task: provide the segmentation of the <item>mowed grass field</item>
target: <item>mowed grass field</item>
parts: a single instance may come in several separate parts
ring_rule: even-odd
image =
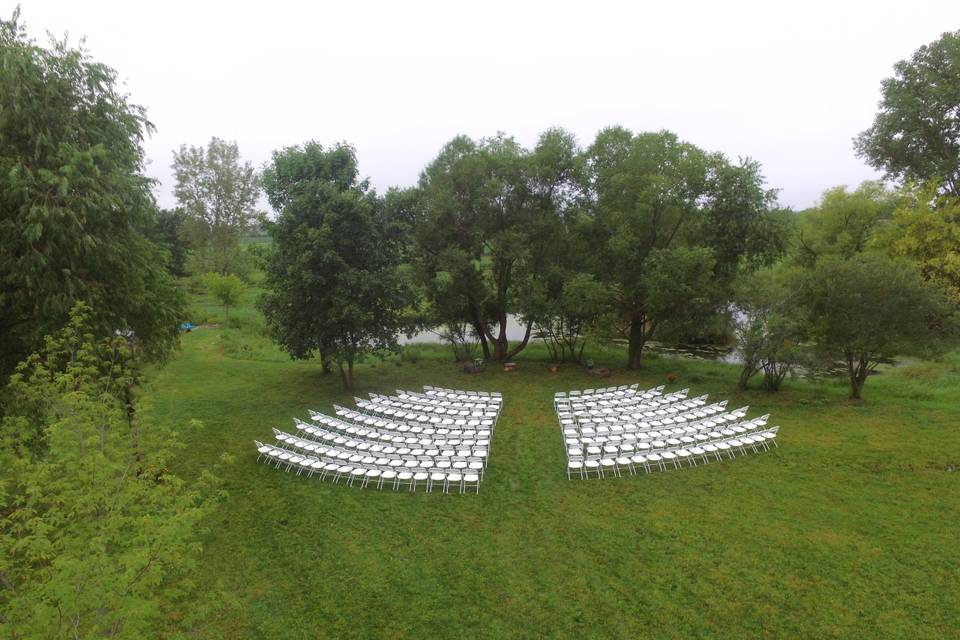
[[[251,290],[243,307],[231,312],[233,327],[203,328],[184,336],[182,349],[167,366],[153,372],[142,394],[144,419],[177,423],[188,445],[174,471],[189,480],[227,451],[234,459],[219,470],[229,494],[204,539],[203,564],[195,580],[225,594],[229,613],[209,620],[198,635],[228,638],[947,638],[960,637],[960,472],[950,471],[960,465],[960,356],[898,368],[869,380],[862,403],[847,401],[844,381],[788,381],[780,394],[735,393],[736,366],[652,357],[638,373],[624,370],[622,352],[593,353],[598,363],[613,368],[613,376],[603,383],[570,364],[551,375],[536,348],[518,359],[519,371],[507,374],[492,365],[480,375],[465,375],[442,348],[421,347],[403,359],[371,360],[357,368],[355,393],[344,393],[337,375],[323,375],[318,362],[292,362],[262,337]],[[426,385],[502,391],[504,403],[479,496],[367,490],[294,476],[255,462],[254,439],[271,441],[271,427],[293,430],[292,417],[306,418],[308,408],[331,412],[333,403],[352,406],[352,396]],[[780,425],[780,449],[709,466],[615,479],[567,481],[562,437],[551,405],[554,391],[631,383],[662,385],[671,371],[679,377],[667,390],[683,388],[751,407],[749,416],[772,413],[771,425]],[[215,322],[219,310],[201,300],[196,313]],[[204,422],[202,430],[189,427],[192,417]]]

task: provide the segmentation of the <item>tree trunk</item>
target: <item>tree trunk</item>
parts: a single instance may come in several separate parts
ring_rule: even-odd
[[[347,361],[348,365],[346,369],[344,368],[344,364],[342,360],[338,360],[337,362],[343,386],[345,390],[350,391],[353,389],[353,365],[352,358]]]
[[[863,384],[861,380],[851,379],[851,399],[858,400],[862,399],[861,393]]]
[[[848,373],[851,385],[851,393],[850,398],[856,400],[860,400],[864,384],[869,371],[868,360],[862,353],[859,358],[855,358],[853,353],[849,352],[846,354],[848,370]]]
[[[790,363],[771,361],[764,365],[764,388],[771,392],[777,392],[791,367]]]
[[[487,336],[493,344],[493,350],[492,359],[498,362],[506,360],[508,343],[506,333],[506,313],[500,315],[498,323],[498,332],[496,336],[488,332]]]
[[[489,360],[491,356],[490,349],[487,339],[485,327],[480,318],[479,313],[475,305],[471,302],[469,306],[471,317],[471,323],[476,333],[479,338],[485,359]]]
[[[640,368],[641,356],[646,337],[644,327],[644,314],[640,312],[634,312],[631,316],[629,337],[628,356],[628,368],[635,370]]]
[[[739,391],[746,391],[748,387],[748,383],[751,377],[757,373],[758,369],[751,363],[744,363],[744,366],[740,374],[737,387]]]
[[[532,322],[528,322],[522,341],[506,354],[505,359],[511,359],[523,350],[528,344],[532,329]]]

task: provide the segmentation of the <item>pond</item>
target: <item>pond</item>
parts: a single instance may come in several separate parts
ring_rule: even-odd
[[[655,353],[662,357],[697,359],[739,365],[743,363],[741,355],[735,347],[718,345],[667,344],[649,340],[643,349],[647,353]],[[409,338],[401,335],[399,339],[400,344],[435,343],[443,342],[436,331],[423,331]],[[507,335],[509,341],[514,342],[522,340],[525,327],[518,322],[515,316],[508,316]],[[912,358],[896,358],[898,359],[885,360],[875,373],[879,373],[885,369],[907,365],[917,360]],[[846,369],[843,363],[839,362],[819,372],[829,375],[845,375]],[[801,367],[797,367],[794,375],[808,375],[808,371]],[[626,341],[617,339],[617,342],[625,345]],[[531,342],[536,339],[532,337]]]
[[[736,364],[742,363],[739,353],[731,347],[704,345],[668,344],[651,341],[645,346],[645,350],[667,357],[694,358]],[[400,344],[438,343],[442,341],[439,334],[434,330],[420,332],[410,337],[400,335],[399,340]],[[508,316],[507,337],[509,341],[514,342],[522,340],[526,328],[518,322],[515,316]]]

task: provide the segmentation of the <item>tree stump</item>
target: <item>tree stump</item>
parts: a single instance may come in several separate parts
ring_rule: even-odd
[[[483,369],[482,365],[479,366],[472,362],[468,362],[463,364],[463,372],[469,374],[473,374],[480,373]]]

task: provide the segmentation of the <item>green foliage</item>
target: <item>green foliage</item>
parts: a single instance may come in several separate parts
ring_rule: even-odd
[[[862,388],[868,376],[883,361],[899,355],[936,353],[946,348],[943,339],[953,332],[952,320],[942,292],[923,280],[913,264],[903,260],[893,260],[879,253],[872,252],[853,255],[849,258],[829,257],[818,260],[815,268],[795,271],[793,285],[800,293],[801,307],[813,341],[825,362],[843,361],[850,379],[852,398],[860,398]]]
[[[281,212],[276,222],[267,226],[274,243],[267,264],[265,287],[268,291],[259,302],[272,336],[293,358],[308,358],[316,353],[339,364],[345,388],[353,387],[353,364],[366,353],[382,349],[395,349],[397,335],[404,327],[408,296],[399,269],[400,239],[392,235],[383,215],[382,203],[364,180],[358,182],[354,149],[342,143],[327,151],[318,143],[310,142],[274,153],[272,165],[264,171],[264,185],[272,206]]]
[[[918,49],[909,60],[902,60],[894,66],[894,76],[883,81],[880,108],[872,126],[854,139],[857,153],[876,168],[886,172],[887,177],[915,183],[930,183],[956,197],[960,197],[960,111],[957,107],[960,102],[960,31],[945,33],[937,40]]]
[[[45,49],[28,38],[16,12],[12,20],[0,23],[0,183],[0,376],[4,380],[17,363],[42,344],[43,337],[63,326],[75,301],[85,300],[94,311],[91,321],[98,335],[131,330],[146,355],[162,359],[174,347],[185,301],[164,269],[167,260],[163,250],[143,235],[155,224],[156,209],[151,192],[151,180],[143,174],[142,138],[151,128],[143,108],[129,103],[116,85],[116,72],[92,60],[86,52],[55,40]]]
[[[588,151],[590,210],[583,232],[593,257],[589,267],[599,280],[606,282],[616,293],[616,311],[629,337],[628,366],[638,368],[643,346],[662,323],[694,325],[721,308],[734,275],[746,265],[764,264],[777,255],[782,244],[783,221],[770,213],[775,194],[764,189],[759,165],[747,159],[734,166],[719,154],[709,154],[667,132],[634,134],[621,127],[602,130]]]
[[[185,263],[185,269],[188,273],[200,276],[200,278],[207,273],[231,274],[237,276],[244,282],[248,282],[254,274],[260,248],[256,245],[245,247],[240,245],[219,249],[208,245],[191,249]]]
[[[900,200],[900,194],[887,190],[881,182],[866,181],[853,192],[848,192],[845,187],[836,187],[825,192],[817,207],[804,213],[799,224],[796,257],[799,264],[809,267],[815,264],[818,258],[825,256],[837,256],[848,258],[867,249],[875,233],[892,215]]]
[[[131,392],[137,376],[133,354],[121,337],[95,342],[88,323],[90,308],[78,304],[63,332],[47,338],[44,349],[19,365],[7,388],[11,401],[2,422],[0,449],[0,616],[7,634],[14,638],[151,637],[186,629],[221,606],[208,586],[201,591],[194,579],[198,565],[201,527],[221,496],[216,478],[207,470],[188,485],[169,470],[182,451],[177,434],[154,422],[141,424]],[[171,608],[190,601],[195,615],[176,624],[167,617]]]
[[[187,217],[184,229],[196,254],[191,265],[198,272],[214,271],[223,274],[233,273],[245,277],[249,271],[249,265],[239,245],[241,236],[250,228],[257,215],[256,205],[260,192],[260,180],[250,162],[241,162],[237,144],[212,137],[206,148],[182,145],[174,154],[173,169],[176,181],[174,192],[178,202]]]
[[[923,276],[945,290],[954,305],[960,305],[960,198],[948,196],[937,197],[934,186],[908,192],[902,205],[896,209],[889,224],[882,228],[875,239],[875,244],[895,256],[908,258],[916,261]]]
[[[596,329],[601,320],[609,311],[613,298],[611,290],[591,274],[585,273],[560,273],[542,289],[523,291],[524,303],[529,318],[533,321],[539,336],[543,339],[554,361],[562,362],[569,359],[579,363],[583,361],[583,355],[586,345],[585,332]]]
[[[806,328],[802,320],[797,297],[789,279],[791,272],[781,266],[759,271],[741,279],[737,284],[732,313],[732,324],[738,350],[743,362],[738,385],[739,390],[746,390],[751,377],[762,371],[764,375],[764,387],[771,391],[778,391],[785,377],[804,356],[802,345],[807,335]]]
[[[506,336],[508,314],[533,315],[525,306],[527,299],[517,291],[530,289],[533,280],[543,277],[557,253],[564,251],[559,235],[563,216],[570,212],[576,201],[579,151],[572,135],[558,128],[543,133],[533,151],[523,148],[515,140],[502,134],[477,141],[461,136],[449,141],[421,175],[419,214],[415,231],[419,255],[416,263],[434,325],[469,325],[479,338],[485,357],[501,360],[510,359],[526,347],[532,330],[532,321],[528,321],[524,339],[511,347]]]
[[[244,284],[237,275],[231,274],[223,275],[215,273],[207,273],[204,278],[204,283],[207,289],[220,303],[224,307],[225,319],[229,320],[229,309],[238,303],[245,290]]]
[[[160,209],[157,214],[155,222],[148,230],[147,235],[157,244],[166,249],[168,256],[166,267],[168,272],[175,277],[183,277],[187,275],[186,265],[189,249],[184,226],[186,215],[181,209]]]

